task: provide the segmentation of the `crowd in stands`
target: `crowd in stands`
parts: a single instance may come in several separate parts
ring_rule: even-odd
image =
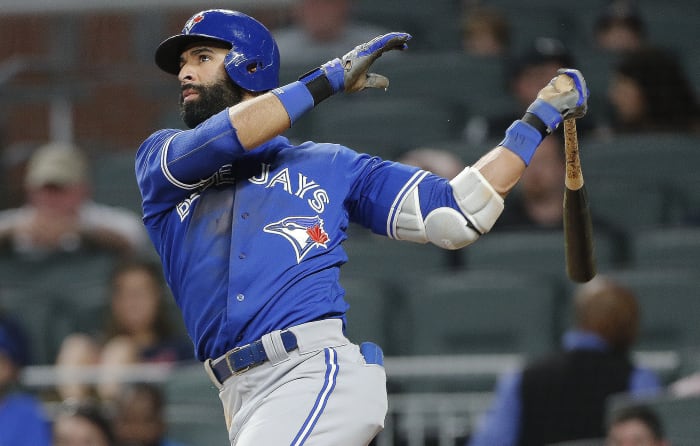
[[[21,386],[21,371],[29,365],[55,365],[67,375],[81,367],[110,369],[137,364],[178,364],[193,361],[193,351],[164,282],[139,215],[95,198],[87,147],[56,142],[37,145],[22,165],[22,195],[0,203],[0,266],[21,264],[33,273],[31,280],[20,279],[11,267],[0,271],[0,444],[31,445],[175,446],[166,439],[165,396],[158,386],[140,383],[128,385],[105,378],[96,385],[68,381],[55,388],[47,398]],[[563,40],[560,35],[518,36],[517,17],[507,14],[502,2],[463,2],[450,27],[460,31],[446,49],[489,63],[498,60],[503,72],[501,97],[508,106],[480,115],[478,104],[455,113],[456,132],[433,145],[407,146],[397,159],[452,179],[470,160],[469,147],[493,145],[561,66],[578,68],[588,77],[585,62],[593,55],[611,61],[603,83],[596,81],[602,73],[592,73],[592,109],[578,124],[584,158],[587,141],[611,141],[612,150],[618,137],[647,134],[697,137],[700,142],[700,109],[697,84],[686,66],[687,54],[654,40],[647,24],[652,20],[641,3],[612,1],[596,12],[593,22],[581,21],[575,37]],[[635,295],[616,282],[596,279],[581,289],[574,299],[576,324],[564,337],[564,350],[541,359],[515,374],[502,377],[492,409],[471,440],[473,445],[515,444],[517,435],[539,438],[531,420],[573,416],[561,408],[585,394],[589,386],[598,399],[577,406],[576,418],[594,422],[587,431],[568,437],[562,422],[556,441],[607,436],[609,446],[634,445],[624,438],[647,436],[651,445],[669,445],[658,417],[645,406],[633,406],[606,420],[605,398],[613,393],[652,389],[686,395],[700,394],[697,373],[673,383],[648,374],[635,381],[636,366],[629,357],[640,329]],[[392,29],[397,22],[379,18],[374,22],[351,0],[295,0],[274,28],[283,63],[311,66],[349,51],[353,46]],[[544,140],[493,231],[561,231],[564,173],[563,141],[557,134]],[[84,303],[84,308],[61,308],[69,314],[49,349],[31,345],[32,336],[22,333],[45,329],[24,323],[31,306],[20,304],[60,295],[61,284],[81,284],[92,271],[68,268],[74,258],[91,258],[96,252],[109,260],[90,281],[100,285],[66,301]],[[592,204],[594,228],[623,244],[629,229],[610,220]],[[700,227],[700,211],[686,203],[700,204],[696,194],[684,201],[675,225]],[[579,360],[611,370],[551,378],[563,370],[583,370]],[[60,283],[44,283],[47,262],[61,277]],[[431,87],[431,73],[422,67],[419,75],[427,89]],[[548,394],[537,386],[550,388],[553,379],[560,384],[559,394]],[[59,404],[53,411],[46,410],[46,401]],[[450,66],[434,66],[429,69],[449,72]],[[664,147],[659,147],[658,162],[664,163]],[[590,379],[615,375],[618,381]],[[109,178],[113,182],[128,182],[134,178]],[[403,63],[411,64],[410,46]],[[653,172],[639,172],[641,177],[653,177]],[[431,52],[418,42],[419,52]],[[32,356],[38,350],[52,355]],[[529,382],[535,391],[521,388]],[[2,182],[16,177],[5,175]]]

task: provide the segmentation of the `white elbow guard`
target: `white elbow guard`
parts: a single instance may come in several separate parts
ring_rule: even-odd
[[[456,200],[461,211],[448,207],[441,207],[433,210],[423,219],[420,210],[419,197],[417,188],[410,194],[402,205],[398,217],[396,230],[399,239],[423,243],[429,242],[446,249],[458,249],[473,243],[480,235],[489,231],[501,213],[504,206],[502,197],[495,191],[478,170],[468,167],[450,182]]]
[[[463,171],[450,181],[453,191],[454,196],[461,210],[479,233],[482,234],[489,232],[504,209],[504,200],[476,168],[467,167]]]

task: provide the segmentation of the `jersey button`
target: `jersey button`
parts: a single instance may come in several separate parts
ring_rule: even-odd
[[[247,219],[249,217],[249,213],[247,212],[245,212],[241,214],[242,219]]]
[[[246,254],[244,253],[240,253],[238,257],[240,258],[238,259],[244,259],[246,258]]]
[[[246,297],[242,294],[237,294],[236,297],[236,299],[240,302],[244,300],[245,298]]]

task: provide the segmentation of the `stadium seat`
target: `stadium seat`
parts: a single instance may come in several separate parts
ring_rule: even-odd
[[[438,50],[448,48],[453,50],[460,46],[459,28],[460,21],[456,18],[459,12],[458,3],[451,1],[444,1],[427,3],[421,0],[354,0],[353,5],[353,13],[358,21],[370,23],[386,27],[390,31],[408,32],[414,37],[409,44],[410,51]]]
[[[364,94],[362,98],[350,96],[337,98],[322,103],[310,117],[310,131],[304,137],[319,142],[331,142],[345,145],[357,151],[392,159],[403,151],[428,144],[434,141],[454,137],[459,128],[455,123],[456,116],[449,106],[435,101],[430,102],[415,98],[390,97],[376,91],[369,91]]]
[[[383,350],[385,354],[393,354],[395,349],[392,340],[393,333],[392,318],[392,310],[395,306],[395,302],[392,288],[387,281],[379,279],[355,277],[342,280],[341,284],[346,292],[345,299],[350,306],[347,315],[346,336],[357,344],[368,341],[378,344]]]
[[[586,182],[586,186],[591,212],[618,228],[628,231],[635,229],[657,227],[669,222],[677,212],[673,206],[678,204],[672,200],[667,189],[658,183],[630,178],[604,178],[598,177]]]
[[[608,139],[581,138],[581,160],[587,183],[590,187],[598,178],[644,180],[650,183],[670,184],[678,176],[695,173],[694,168],[700,161],[700,152],[697,148],[700,144],[700,137],[687,134],[665,133],[638,134],[618,135]]]
[[[657,268],[662,269],[683,268],[690,269],[695,268],[700,274],[700,227],[664,227],[635,231],[632,236],[631,241],[632,264],[639,268]]]
[[[93,197],[97,202],[129,209],[141,215],[141,196],[137,184],[135,174],[135,155],[133,151],[122,151],[102,152],[96,155],[91,159],[92,173]]]
[[[467,267],[471,269],[500,269],[508,271],[533,272],[546,275],[554,279],[564,279],[566,273],[564,236],[562,231],[553,230],[547,231],[500,231],[487,234],[465,249],[465,254],[467,261]],[[597,232],[594,225],[594,250],[596,266],[600,269],[608,268],[617,264],[621,255],[616,240],[601,231]]]
[[[480,353],[515,353],[534,355],[548,351],[555,346],[557,334],[554,320],[558,303],[558,289],[552,282],[536,275],[493,270],[472,270],[461,272],[420,275],[412,281],[404,283],[401,289],[403,296],[402,305],[407,315],[407,328],[402,330],[400,342],[405,349],[404,354],[421,355]]]
[[[462,251],[450,251],[439,248],[431,244],[419,244],[410,242],[394,240],[371,234],[355,234],[342,244],[349,258],[348,262],[341,267],[341,282],[348,278],[372,278],[393,281],[400,281],[415,277],[420,274],[432,272],[445,271],[451,268],[450,262],[455,254],[459,255]]]
[[[481,115],[501,114],[503,110],[511,110],[514,104],[505,88],[506,73],[503,59],[496,57],[474,56],[461,51],[443,51],[424,53],[413,53],[409,51],[405,54],[388,54],[376,61],[375,72],[386,74],[390,80],[390,86],[386,93],[388,97],[409,98],[413,97],[428,101],[436,101],[454,106],[464,113],[477,113]],[[424,107],[422,112],[428,115],[431,109]]]

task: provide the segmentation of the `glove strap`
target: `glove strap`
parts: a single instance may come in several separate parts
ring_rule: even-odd
[[[538,117],[530,112],[526,112],[521,121],[525,122],[535,128],[540,134],[543,139],[551,133],[549,129],[545,123]]]
[[[537,99],[528,107],[527,112],[533,114],[543,122],[547,129],[547,134],[551,134],[559,125],[563,119],[561,113],[553,106],[547,102],[541,99]]]
[[[529,164],[536,150],[543,138],[538,130],[531,125],[521,120],[517,120],[507,129],[505,138],[498,144],[513,152],[523,160],[526,166]]]
[[[326,63],[320,67],[316,68],[301,76],[298,81],[286,85],[272,90],[272,93],[278,97],[287,111],[292,125],[304,114],[324,100],[336,93],[344,89],[344,72],[341,59],[335,59]]]

